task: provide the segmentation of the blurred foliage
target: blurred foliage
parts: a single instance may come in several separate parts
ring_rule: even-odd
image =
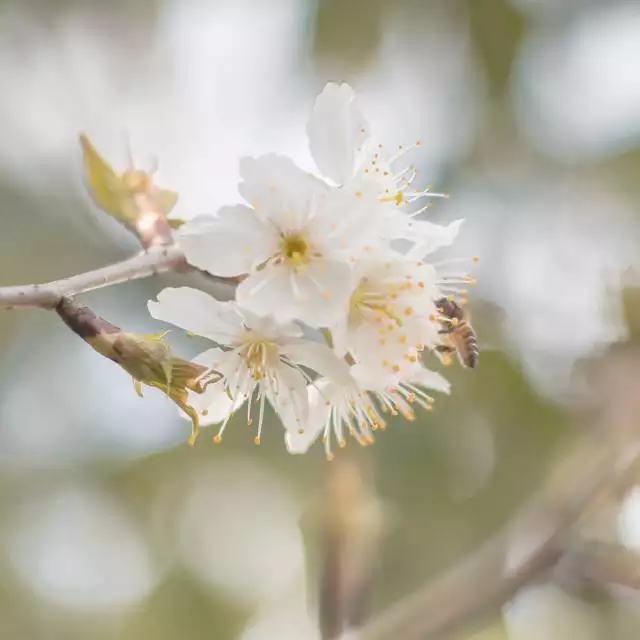
[[[313,43],[314,57],[322,64],[327,64],[334,67],[339,66],[343,73],[356,72],[366,67],[374,62],[379,44],[384,31],[386,0],[350,0],[346,2],[342,0],[319,0],[316,4],[316,13],[314,18]]]

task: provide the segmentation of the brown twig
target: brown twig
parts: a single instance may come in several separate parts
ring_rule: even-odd
[[[41,284],[31,284],[15,286],[0,287],[0,307],[8,308],[19,307],[37,307],[47,309],[54,309],[63,296],[71,296],[119,283],[143,278],[156,274],[174,270],[185,265],[183,252],[177,245],[154,247],[129,259],[95,270],[80,274],[64,279]]]

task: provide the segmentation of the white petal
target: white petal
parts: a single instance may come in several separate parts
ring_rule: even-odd
[[[235,304],[231,302],[221,302],[201,291],[188,287],[165,288],[158,295],[158,301],[148,301],[148,308],[151,315],[155,318],[182,328],[190,332],[210,339],[223,344],[230,344],[243,330],[242,320],[236,309]]]
[[[269,401],[273,407],[285,428],[299,429],[307,422],[309,410],[306,381],[301,372],[283,363],[279,363],[272,369],[277,379],[277,388],[264,385]]]
[[[350,269],[347,264],[328,260],[314,260],[297,273],[284,265],[269,265],[262,269],[253,273],[237,287],[236,296],[239,304],[244,308],[258,315],[272,314],[280,323],[296,319],[306,323],[313,327],[322,327],[331,325],[336,316],[342,312],[348,302],[350,291]]]
[[[309,263],[305,269],[293,275],[292,280],[295,293],[295,299],[297,318],[312,327],[326,327],[331,325],[344,311],[347,306],[351,292],[351,270],[348,264],[333,260],[317,260]]]
[[[385,205],[378,203],[372,203],[350,191],[342,189],[335,189],[318,200],[317,211],[309,226],[310,241],[315,245],[321,248],[326,255],[330,251],[332,255],[336,255],[350,257],[357,254],[365,246],[373,247],[378,245],[384,240],[383,235],[385,220]]]
[[[298,340],[288,342],[281,347],[281,352],[291,360],[297,364],[311,369],[317,373],[330,379],[337,384],[344,384],[350,381],[349,367],[345,361],[337,357],[333,351],[327,346],[323,344],[309,340]]]
[[[433,389],[445,393],[449,394],[451,385],[445,378],[438,373],[420,366],[413,371],[410,377],[410,383],[418,385],[422,387]]]
[[[376,366],[357,364],[351,367],[351,375],[356,382],[359,389],[366,391],[382,391],[391,386],[395,386],[398,381],[397,376],[395,376],[381,366]]]
[[[348,310],[345,310],[332,325],[330,329],[334,352],[340,357],[344,356],[349,348],[349,317]]]
[[[314,209],[314,202],[316,197],[327,190],[326,184],[300,168],[289,157],[271,154],[255,158],[244,157],[240,162],[240,174],[244,181],[239,184],[239,192],[256,210],[260,215],[271,220],[280,230],[295,229],[305,224]]]
[[[410,258],[421,259],[425,256],[443,247],[450,246],[454,241],[457,236],[464,219],[460,219],[452,222],[446,226],[420,220],[412,223],[403,237],[415,243],[413,248],[408,251],[406,255]]]
[[[278,341],[279,339],[298,338],[302,336],[304,332],[302,328],[298,323],[294,322],[279,323],[272,316],[259,316],[244,308],[239,308],[239,311],[244,321],[244,325],[264,337]]]
[[[263,262],[275,252],[278,240],[277,232],[262,221],[255,211],[243,205],[221,207],[216,217],[212,217],[209,222],[199,218],[181,228],[180,242],[188,262],[194,266],[216,275],[229,277],[244,274]]]
[[[355,103],[355,95],[353,89],[347,84],[328,83],[316,99],[307,128],[310,150],[314,160],[321,173],[339,184],[345,184],[354,174],[358,150],[363,147],[368,136],[368,127],[363,115]]]
[[[284,322],[296,318],[296,310],[294,297],[288,270],[285,266],[269,264],[260,270],[254,272],[241,283],[236,290],[236,299],[242,309],[258,315],[268,315],[272,314],[280,321]]]
[[[309,384],[308,389],[309,415],[305,424],[301,426],[294,423],[285,423],[285,442],[288,452],[294,454],[304,454],[323,432],[328,418],[330,409],[325,400],[319,392],[317,387]],[[322,380],[315,383],[322,387]]]

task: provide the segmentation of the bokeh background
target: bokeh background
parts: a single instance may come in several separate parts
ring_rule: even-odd
[[[54,280],[125,258],[138,250],[134,239],[93,207],[84,190],[77,134],[84,130],[117,168],[126,168],[128,143],[138,164],[146,168],[159,159],[158,183],[181,193],[176,213],[187,218],[237,201],[238,158],[272,151],[285,153],[311,168],[304,130],[312,101],[327,80],[351,82],[381,143],[424,142],[413,158],[425,180],[452,195],[431,210],[432,221],[467,220],[452,255],[481,255],[471,306],[483,349],[478,371],[449,370],[455,390],[415,423],[393,423],[372,448],[356,452],[387,516],[372,604],[377,612],[451,566],[496,532],[542,483],[550,468],[593,421],[585,418],[598,398],[590,372],[601,371],[613,347],[619,356],[633,340],[629,306],[623,310],[620,290],[635,277],[627,269],[638,266],[640,179],[640,2],[629,0],[4,0],[0,4],[0,285]],[[35,310],[0,311],[0,638],[30,640],[192,639],[304,640],[318,637],[316,618],[318,519],[327,464],[320,446],[301,458],[285,454],[281,429],[274,423],[258,449],[240,419],[219,447],[203,436],[193,451],[185,445],[188,427],[163,395],[150,389],[140,401],[126,375],[71,334],[53,314]],[[465,637],[480,640],[547,638],[637,638],[640,619],[632,603],[582,601],[552,585],[537,585]],[[168,284],[195,283],[175,275],[89,293],[81,299],[112,322],[135,332],[161,329],[146,313],[146,301]],[[640,498],[632,493],[602,526],[602,536],[640,546]],[[199,345],[174,331],[171,342],[184,355],[195,355]]]

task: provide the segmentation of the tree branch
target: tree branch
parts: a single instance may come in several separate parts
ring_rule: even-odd
[[[21,307],[37,307],[45,309],[52,309],[56,307],[63,296],[71,296],[119,283],[143,278],[156,274],[187,267],[182,250],[176,245],[155,247],[126,260],[95,270],[80,274],[64,279],[41,284],[31,284],[15,286],[0,287],[0,307],[8,308]]]
[[[567,478],[563,477],[561,482],[555,482],[533,501],[530,507],[500,534],[488,542],[484,547],[446,575],[425,586],[376,617],[355,636],[359,640],[369,640],[445,638],[477,618],[494,612],[510,600],[523,587],[538,579],[547,577],[563,556],[569,533],[578,520],[610,482],[628,474],[640,461],[640,446],[636,444],[623,453],[613,452],[600,441],[590,441],[581,445],[570,460],[581,470],[566,487]],[[513,547],[524,542],[529,543],[528,553],[517,562],[508,563]]]
[[[640,554],[617,544],[595,541],[582,540],[573,546],[564,556],[554,571],[553,579],[566,589],[585,589],[602,593],[615,592],[621,588],[633,592],[640,592]]]

